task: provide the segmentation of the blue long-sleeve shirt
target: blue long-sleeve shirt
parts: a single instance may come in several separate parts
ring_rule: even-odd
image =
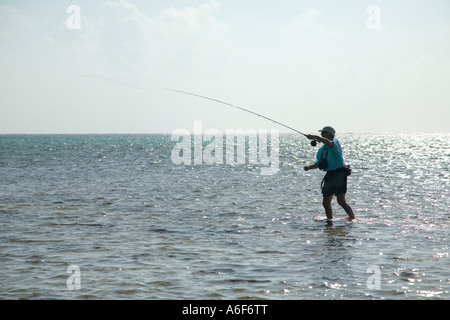
[[[327,162],[327,168],[323,171],[330,171],[338,169],[344,167],[344,162],[342,154],[342,149],[338,140],[336,139],[332,139],[333,146],[332,148],[324,145],[319,149],[316,156],[317,160],[316,164],[318,165],[321,159],[325,158]]]

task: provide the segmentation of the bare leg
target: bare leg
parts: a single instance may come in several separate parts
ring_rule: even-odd
[[[345,210],[348,215],[350,219],[350,220],[354,220],[355,218],[352,208],[346,203],[345,194],[346,193],[338,195],[337,196],[337,200],[340,206]]]
[[[324,207],[327,218],[329,220],[333,219],[333,215],[331,203],[333,196],[334,195],[329,195],[331,196],[325,197],[323,199],[323,207]]]

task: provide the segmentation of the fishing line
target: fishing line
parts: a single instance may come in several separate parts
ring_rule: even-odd
[[[184,91],[167,88],[163,89],[166,90],[170,91],[187,95],[193,96],[226,105],[257,116],[262,118],[273,122],[274,123],[282,126],[289,129],[306,137],[307,135],[287,125],[268,117],[250,110],[244,108],[227,102],[216,99],[201,95]],[[312,140],[311,142],[311,146],[315,146],[317,145],[317,141],[316,140]]]
[[[306,137],[307,135],[300,131],[278,121],[258,113],[233,104],[223,101],[209,97],[197,94],[179,90],[168,88],[163,88],[153,89],[134,86],[128,84],[117,80],[102,76],[83,74],[77,74],[70,71],[65,68],[61,62],[59,58],[57,47],[57,42],[58,30],[61,25],[62,20],[65,13],[66,13],[66,9],[61,13],[56,29],[54,37],[54,51],[55,57],[57,64],[61,70],[65,73],[75,77],[90,78],[106,80],[121,86],[138,90],[153,91],[159,91],[163,90],[192,96],[208,100],[225,105],[229,106],[254,115],[270,121],[293,131],[302,135]],[[318,141],[312,140],[311,143],[312,146],[316,146]],[[66,8],[74,1],[70,0],[65,8]]]
[[[275,123],[305,136],[307,135],[293,128],[275,120],[255,112],[224,101],[219,100],[201,95],[183,91],[167,88],[164,89],[166,90],[179,93],[180,93],[197,97],[209,100],[229,106],[233,107],[240,110],[247,112],[265,119],[271,121]]]

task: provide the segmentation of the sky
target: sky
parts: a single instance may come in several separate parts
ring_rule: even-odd
[[[203,129],[280,129],[281,133],[291,131],[272,122],[217,102],[166,90],[170,88],[205,96],[251,110],[306,133],[315,133],[324,126],[332,125],[338,133],[393,132],[450,132],[450,2],[446,0],[369,0],[340,1],[322,0],[311,1],[289,0],[272,1],[218,0],[166,0],[162,1],[126,0],[90,0],[56,1],[0,0],[0,134],[145,133],[171,133],[180,128],[193,130],[195,121],[202,121]]]

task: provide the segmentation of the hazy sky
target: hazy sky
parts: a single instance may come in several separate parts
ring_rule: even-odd
[[[405,1],[385,0],[323,1],[282,0],[278,1],[212,0],[175,0],[153,1],[144,0],[0,1],[0,133],[170,133],[179,128],[193,129],[194,120],[202,120],[204,129],[258,129],[283,128],[253,115],[210,101],[162,90],[168,88],[186,91],[225,101],[257,112],[305,132],[314,132],[326,125],[333,125],[338,132],[433,131],[450,131],[450,0]]]

